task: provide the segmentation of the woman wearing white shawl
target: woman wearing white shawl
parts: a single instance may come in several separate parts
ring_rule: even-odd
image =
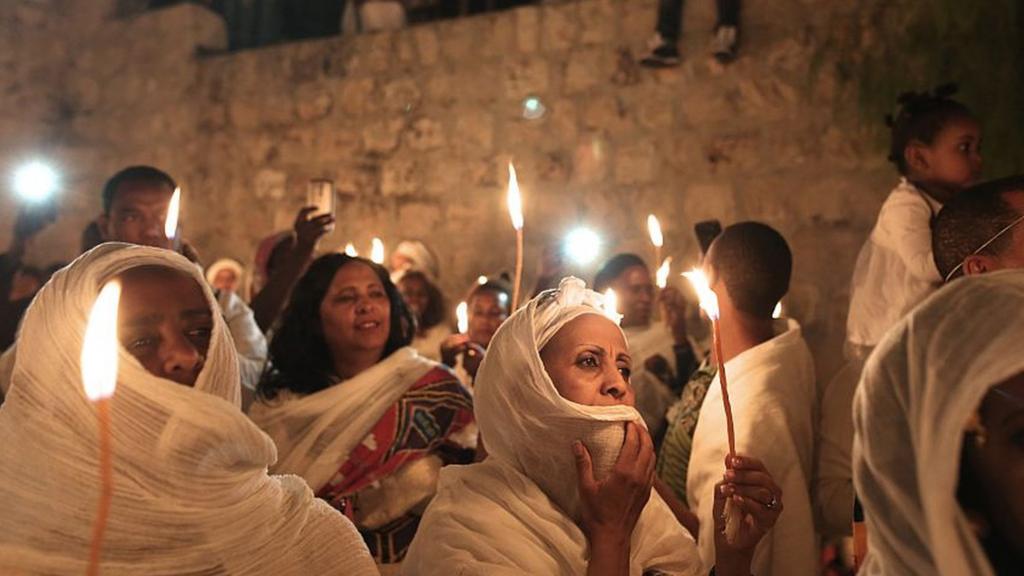
[[[415,534],[422,510],[434,494],[438,472],[443,464],[472,462],[476,439],[471,395],[450,370],[417,355],[411,347],[414,319],[385,270],[371,261],[332,253],[314,261],[298,283],[271,343],[271,358],[276,370],[261,382],[260,398],[249,411],[253,420],[274,439],[281,456],[273,472],[295,474],[304,478],[319,496],[354,520],[383,572],[396,570]]]
[[[113,498],[102,557],[103,573],[190,574],[275,574],[339,571],[350,574],[375,574],[375,568],[351,523],[316,499],[300,478],[267,476],[266,468],[276,460],[274,443],[241,413],[237,362],[224,321],[215,312],[205,362],[191,388],[152,374],[123,347],[119,350],[118,388],[110,404],[114,453]],[[80,375],[80,355],[88,312],[105,282],[137,267],[162,267],[195,282],[211,312],[218,308],[197,267],[180,256],[166,250],[105,243],[55,275],[36,297],[23,322],[10,393],[0,413],[0,573],[83,574],[89,554],[92,523],[99,491],[95,407],[85,398]]]
[[[867,575],[898,575],[983,576],[1019,574],[1024,561],[1024,404],[1024,272],[1008,271],[959,280],[940,290],[892,329],[869,358],[854,401],[854,482],[866,512],[870,550],[861,571]]]
[[[628,366],[617,366],[617,361],[628,363],[624,337],[603,315],[600,295],[586,289],[580,279],[565,279],[558,290],[544,292],[510,317],[495,335],[476,380],[475,405],[478,423],[490,456],[483,462],[467,466],[452,466],[442,471],[437,496],[428,508],[402,571],[409,575],[617,574],[638,576],[647,573],[682,575],[705,574],[694,541],[651,487],[653,476],[653,449],[636,410],[632,406],[633,396],[628,384]],[[540,352],[573,323],[596,315],[611,328],[614,347],[591,353],[601,358],[601,370],[616,372],[618,392],[608,391],[610,397],[587,405],[562,397]],[[624,499],[640,505],[628,526],[622,524],[623,566],[601,565],[609,556],[591,526],[595,508],[625,506]],[[749,518],[743,544],[731,549],[724,545],[724,537],[716,531],[715,540],[722,540],[717,574],[749,574],[749,554],[778,514],[757,509],[758,521]],[[652,466],[630,494],[605,490],[624,479],[623,465],[640,444],[639,467],[645,461]],[[576,363],[574,352],[561,362]],[[574,341],[564,345],[580,349],[582,343]],[[772,480],[765,475],[760,487],[768,486]]]

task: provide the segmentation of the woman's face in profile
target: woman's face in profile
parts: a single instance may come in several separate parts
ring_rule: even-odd
[[[986,529],[997,534],[1014,549],[1018,557],[1024,557],[1024,372],[991,389],[982,402],[980,413],[984,441],[976,442],[967,452],[967,464],[978,481],[986,509],[981,512],[985,519]]]
[[[564,398],[582,405],[601,406],[623,405],[634,406],[635,396],[630,384],[632,361],[622,332],[613,322],[603,316],[595,314],[586,314],[569,322],[557,332],[540,353],[545,368],[560,395]]]
[[[118,337],[124,348],[140,362],[147,371],[154,375],[190,387],[194,385],[203,367],[211,340],[214,323],[212,312],[201,288],[194,278],[184,273],[170,268],[155,266],[145,266],[128,270],[118,277],[122,286],[118,312]]]

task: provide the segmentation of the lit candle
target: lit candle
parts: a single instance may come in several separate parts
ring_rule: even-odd
[[[691,283],[698,296],[701,307],[711,320],[713,329],[713,347],[718,369],[718,373],[725,412],[730,456],[735,456],[735,442],[733,421],[727,386],[727,380],[724,360],[722,353],[721,337],[719,323],[719,309],[717,295],[711,289],[704,273],[697,268],[683,274]]]
[[[522,209],[522,200],[514,167],[510,161],[509,166],[509,177],[507,193],[507,202],[509,215],[516,234],[516,256],[512,306],[510,310],[514,311],[519,307],[520,300],[523,266],[523,252],[524,248],[523,233],[524,220]]]
[[[698,295],[701,307],[712,321],[714,355],[716,360],[726,422],[730,458],[735,457],[735,440],[733,419],[728,392],[724,359],[722,353],[721,336],[719,322],[720,313],[717,296],[711,289],[707,279],[703,272],[697,269],[682,274],[691,282]],[[732,497],[725,503],[725,538],[730,544],[734,543],[744,518],[742,511]]]
[[[350,257],[357,258],[359,254],[353,243],[350,242],[346,244],[344,249],[344,253]]]
[[[81,365],[83,384],[86,396],[96,406],[99,432],[99,458],[101,490],[93,527],[87,575],[99,574],[102,545],[113,493],[111,434],[109,402],[115,391],[118,361],[117,316],[121,284],[112,280],[103,287],[92,308],[86,329],[81,355]]]
[[[658,269],[656,273],[656,284],[659,289],[663,289],[666,288],[670,271],[672,258],[667,256]]]
[[[616,324],[620,324],[623,315],[619,313],[617,296],[614,289],[609,288],[604,292],[603,311],[604,315],[614,322]]]
[[[374,237],[371,242],[371,254],[370,258],[374,263],[383,264],[385,256],[385,248],[381,239]]]
[[[181,187],[175,189],[170,202],[165,222],[164,230],[166,238],[173,243],[178,238],[179,224],[179,219],[181,196]]]
[[[647,224],[649,236],[652,244],[655,250],[655,263],[661,262],[661,251],[664,240],[659,220],[654,214],[648,215]]]
[[[469,324],[468,311],[468,306],[467,302],[463,301],[456,307],[457,325],[459,333],[464,334],[468,333]]]

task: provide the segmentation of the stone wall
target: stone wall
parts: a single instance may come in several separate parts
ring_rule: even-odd
[[[185,233],[209,260],[226,255],[248,262],[260,237],[289,225],[310,177],[331,177],[339,187],[341,222],[322,247],[330,250],[349,241],[366,250],[373,235],[391,245],[405,237],[425,238],[441,256],[446,290],[458,295],[477,275],[511,267],[514,245],[503,202],[507,162],[514,159],[524,194],[529,259],[577,224],[590,226],[605,238],[604,251],[631,250],[650,255],[644,225],[647,213],[658,213],[666,232],[666,254],[687,265],[698,257],[691,227],[701,219],[762,220],[782,230],[794,249],[797,267],[786,310],[804,324],[824,378],[839,366],[852,262],[895,178],[876,139],[852,121],[835,68],[821,61],[819,48],[850,8],[822,0],[778,0],[747,3],[740,60],[724,68],[708,58],[706,48],[714,18],[712,2],[688,2],[683,66],[662,72],[642,68],[636,62],[653,28],[655,5],[652,0],[591,0],[545,5],[380,34],[304,42],[220,56],[197,56],[197,48],[220,48],[226,43],[221,22],[200,7],[186,5],[116,21],[100,1],[83,16],[70,13],[85,0],[21,0],[3,3],[0,30],[20,35],[0,50],[2,69],[18,71],[17,80],[0,79],[0,167],[7,169],[32,153],[52,157],[66,175],[65,210],[59,225],[44,233],[32,257],[41,261],[73,258],[81,229],[99,210],[99,186],[114,169],[132,163],[152,163],[169,169],[183,184]],[[522,101],[536,95],[548,110],[539,121],[522,118]],[[13,203],[0,201],[2,242],[10,230]]]

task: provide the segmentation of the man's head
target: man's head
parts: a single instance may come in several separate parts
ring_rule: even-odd
[[[763,320],[771,320],[773,311],[776,305],[788,291],[792,269],[792,254],[786,241],[781,234],[769,226],[756,222],[743,222],[726,227],[712,244],[705,259],[706,272],[712,287],[718,295],[721,304],[729,303],[731,307],[748,316]]]
[[[654,301],[654,286],[650,272],[645,261],[635,254],[623,253],[614,256],[604,263],[594,278],[594,289],[602,293],[609,288],[614,289],[618,299],[619,310],[623,317],[621,323],[622,327],[644,326],[650,323]]]
[[[963,275],[971,275],[1009,268],[1024,268],[1024,229],[1021,219],[1024,214],[1024,175],[1016,175],[979,184],[966,190],[944,206],[937,216],[933,229],[932,242],[934,260],[942,277],[948,281]]]
[[[98,220],[104,240],[124,242],[162,248],[170,248],[170,243],[163,230],[171,198],[177,185],[167,173],[149,166],[132,166],[122,170],[109,179],[103,190],[103,213]]]

